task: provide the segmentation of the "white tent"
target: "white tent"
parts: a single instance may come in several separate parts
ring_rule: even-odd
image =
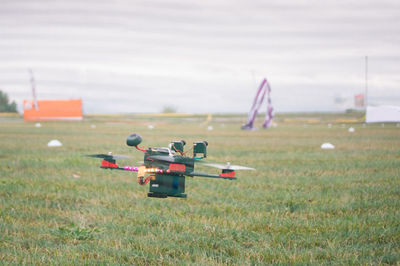
[[[369,106],[367,107],[366,116],[366,123],[385,122],[400,122],[400,106],[381,105],[383,106]]]

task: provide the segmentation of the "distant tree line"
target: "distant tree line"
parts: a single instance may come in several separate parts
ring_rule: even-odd
[[[8,95],[4,92],[0,90],[0,112],[17,112],[17,105],[14,101],[10,103],[9,100]]]
[[[162,112],[163,113],[176,113],[177,111],[176,107],[175,107],[171,105],[167,105],[163,107]]]

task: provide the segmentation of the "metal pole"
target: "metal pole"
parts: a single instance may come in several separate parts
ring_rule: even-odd
[[[365,108],[367,108],[368,104],[368,56],[365,56]]]
[[[37,111],[39,109],[38,106],[36,94],[35,82],[33,73],[32,69],[28,69],[30,73],[31,77],[30,82],[31,82],[32,94],[34,103],[34,107]]]

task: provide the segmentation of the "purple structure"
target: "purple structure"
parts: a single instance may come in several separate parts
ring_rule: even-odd
[[[268,82],[266,78],[264,78],[257,90],[256,96],[254,100],[248,116],[248,121],[244,126],[243,124],[242,129],[247,130],[252,130],[258,111],[265,97],[265,94],[267,94],[267,109],[266,116],[265,120],[263,124],[263,128],[268,128],[271,126],[273,118],[273,109],[270,95],[271,91],[271,89]]]

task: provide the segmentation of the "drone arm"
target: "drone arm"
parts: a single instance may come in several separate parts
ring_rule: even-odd
[[[137,172],[138,171],[138,167],[132,166],[127,166],[121,167],[116,164],[117,163],[110,162],[106,160],[103,160],[100,167],[106,169],[116,170],[133,171]]]
[[[122,167],[102,167],[100,168],[106,169],[117,170],[128,171],[132,171],[136,172],[138,171],[138,167],[126,166]]]

